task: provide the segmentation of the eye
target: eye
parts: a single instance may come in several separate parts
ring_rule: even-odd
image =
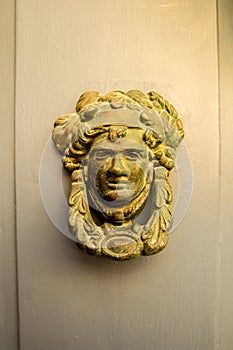
[[[136,160],[141,158],[141,153],[137,151],[133,150],[126,150],[124,153],[124,157],[129,160]]]
[[[106,150],[97,150],[99,151],[94,151],[92,154],[93,159],[96,160],[103,160],[107,159],[110,155],[110,152]]]

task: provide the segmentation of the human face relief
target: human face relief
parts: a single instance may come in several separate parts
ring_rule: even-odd
[[[151,152],[142,139],[142,136],[144,131],[139,129],[128,129],[125,137],[112,140],[108,140],[108,132],[98,137],[93,144],[88,156],[87,167],[87,187],[96,194],[98,194],[100,200],[113,207],[121,207],[127,204],[137,197],[143,190],[147,183],[151,182],[153,171],[153,166],[151,160]]]

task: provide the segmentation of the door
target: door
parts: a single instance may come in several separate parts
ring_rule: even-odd
[[[230,0],[225,0],[218,3],[212,0],[203,1],[147,0],[122,1],[64,0],[39,1],[20,0],[16,2],[4,0],[1,6],[1,75],[1,114],[3,118],[1,157],[2,170],[1,193],[1,268],[0,272],[1,294],[0,305],[1,315],[1,349],[42,350],[97,349],[194,350],[231,349],[232,339],[232,277],[230,202],[232,188],[230,176],[233,167],[231,158],[232,136],[230,120],[232,97],[232,5]],[[64,236],[50,220],[40,196],[39,174],[42,154],[51,135],[54,120],[60,115],[73,111],[77,98],[87,89],[102,91],[139,89],[145,92],[154,89],[175,105],[184,123],[186,148],[192,165],[193,177],[191,202],[184,219],[170,235],[169,244],[159,255],[123,262],[116,262],[89,256],[78,250],[75,244]],[[187,174],[187,182],[181,185],[190,189],[190,174]]]

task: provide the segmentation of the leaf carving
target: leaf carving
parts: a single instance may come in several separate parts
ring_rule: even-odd
[[[171,223],[172,217],[171,210],[172,198],[172,194],[171,187],[168,181],[167,176],[166,169],[162,169],[160,169],[160,174],[159,179],[156,179],[156,170],[155,173],[155,178],[152,190],[152,201],[154,201],[154,207],[155,211],[149,220],[146,228],[148,229],[148,224],[150,227],[148,231],[141,236],[144,241],[144,254],[148,255],[156,253],[164,248],[168,241],[168,237],[167,232]],[[161,170],[162,170],[163,174],[163,180],[161,177]]]

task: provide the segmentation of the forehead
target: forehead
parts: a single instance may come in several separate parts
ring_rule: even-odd
[[[109,149],[117,151],[124,149],[128,149],[131,148],[141,150],[147,150],[147,147],[142,138],[144,131],[139,129],[135,129],[129,128],[127,131],[126,135],[122,138],[118,138],[115,140],[109,140],[109,134],[108,132],[104,134],[97,137],[93,143],[91,148],[92,150],[101,148],[105,149]]]

